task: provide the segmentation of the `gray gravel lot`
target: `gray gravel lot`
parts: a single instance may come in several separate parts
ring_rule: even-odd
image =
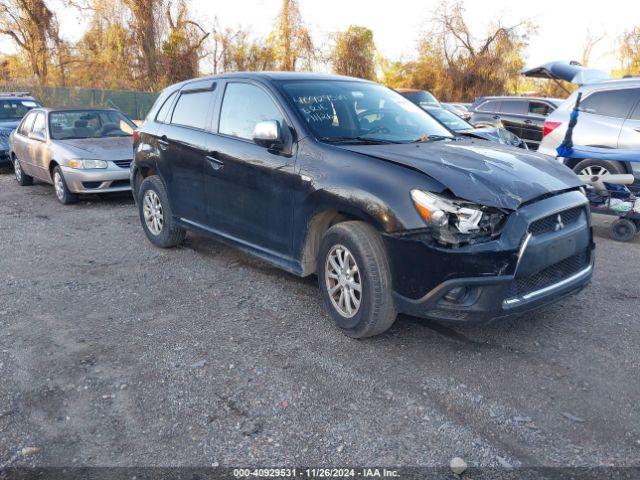
[[[217,242],[190,234],[183,248],[165,251],[155,248],[144,238],[132,200],[127,195],[90,197],[75,206],[58,205],[51,186],[18,187],[8,169],[0,175],[0,465],[174,465],[290,465],[448,465],[451,458],[459,455],[471,465],[640,465],[640,238],[630,244],[615,243],[606,236],[607,218],[596,218],[598,264],[593,284],[582,293],[548,309],[513,321],[483,326],[454,327],[403,316],[386,335],[364,341],[349,340],[335,329],[321,309],[315,278],[300,279]]]

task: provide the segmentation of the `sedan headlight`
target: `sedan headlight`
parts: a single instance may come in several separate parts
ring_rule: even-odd
[[[76,169],[105,169],[108,167],[108,163],[102,160],[80,159],[72,159],[69,163],[69,167]]]
[[[489,240],[498,235],[507,216],[505,212],[495,208],[480,206],[464,200],[447,198],[430,192],[414,189],[411,193],[412,200],[421,217],[431,226],[432,235],[434,239],[441,243],[451,245],[459,245],[465,243],[472,243]]]

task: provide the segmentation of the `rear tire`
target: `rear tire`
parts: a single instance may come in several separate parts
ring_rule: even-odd
[[[625,174],[626,171],[623,165],[614,161],[608,161],[585,159],[576,164],[573,169],[574,172],[579,175],[601,175],[606,173],[613,174]]]
[[[57,166],[53,169],[53,173],[52,177],[54,185],[56,197],[62,205],[67,205],[77,203],[79,199],[77,195],[68,189],[61,167]]]
[[[144,179],[138,191],[138,203],[139,214],[143,229],[150,242],[161,248],[169,248],[174,247],[180,244],[184,241],[186,235],[186,231],[178,226],[175,221],[164,185],[158,176],[151,176]]]
[[[392,281],[388,258],[381,237],[375,229],[366,223],[358,221],[350,221],[334,225],[324,234],[320,247],[317,260],[317,267],[319,286],[324,307],[344,334],[353,338],[363,338],[378,335],[389,329],[395,321],[397,314],[392,294]]]
[[[612,238],[617,241],[623,242],[627,242],[632,241],[635,237],[638,231],[636,223],[628,219],[624,218],[620,218],[612,223],[609,231]]]
[[[21,186],[29,186],[33,184],[33,177],[28,175],[23,171],[18,158],[14,156],[13,163],[15,176],[17,183]]]

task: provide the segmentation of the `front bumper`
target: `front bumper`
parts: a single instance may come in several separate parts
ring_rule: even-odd
[[[106,169],[81,170],[63,166],[62,169],[67,186],[71,192],[83,194],[100,193],[123,192],[131,190],[129,179],[129,169],[115,166],[111,166]]]
[[[590,282],[594,263],[594,249],[588,204],[583,194],[574,191],[551,197],[523,207],[511,214],[499,239],[489,242],[453,249],[435,246],[418,237],[387,235],[385,239],[391,262],[396,306],[400,312],[416,316],[440,320],[464,322],[485,321],[517,315],[548,305],[580,291]],[[558,224],[558,214],[563,218]]]

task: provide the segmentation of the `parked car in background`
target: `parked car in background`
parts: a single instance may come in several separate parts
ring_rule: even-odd
[[[407,88],[396,88],[395,91],[396,91],[416,105],[421,106],[419,107],[434,106],[441,107],[441,104],[435,97],[432,93],[426,90],[413,89]]]
[[[525,142],[514,134],[503,128],[490,126],[477,128],[472,125],[457,115],[446,109],[434,107],[427,107],[423,109],[450,130],[458,135],[479,138],[503,144],[527,149],[528,148]]]
[[[556,110],[547,118],[544,127],[544,135],[539,151],[548,155],[556,156],[556,149],[563,140],[568,126],[569,116],[575,105],[578,93],[582,93],[578,123],[573,131],[573,141],[575,145],[591,146],[640,150],[640,78],[622,79],[600,81],[583,85],[576,91]],[[632,163],[586,159],[586,160],[567,160],[567,165],[580,174],[596,175],[608,173],[631,173],[640,181],[640,163]]]
[[[457,115],[466,120],[469,120],[471,117],[471,112],[469,112],[469,106],[472,104],[453,103],[449,103],[441,102],[441,106],[445,109]]]
[[[0,92],[0,166],[11,164],[9,153],[9,138],[24,116],[29,110],[41,106],[40,103],[30,96],[28,92]]]
[[[13,163],[17,182],[23,186],[32,184],[34,178],[54,185],[56,196],[62,204],[76,203],[79,194],[118,192],[130,190],[129,169],[133,157],[132,135],[136,125],[121,112],[113,109],[87,109],[67,107],[63,108],[37,108],[30,111],[10,137],[10,155]]]
[[[454,107],[444,108],[447,104],[441,102],[441,106],[429,105],[421,105],[411,102],[419,106],[447,128],[456,134],[483,139],[517,147],[527,148],[526,143],[521,139],[504,128],[489,126],[477,128],[455,113],[450,110]],[[412,97],[401,93],[404,96],[411,101]]]
[[[505,128],[524,140],[531,149],[537,150],[543,136],[544,123],[546,119],[564,100],[559,99],[545,98],[513,97],[505,96],[503,97],[480,97],[474,101],[470,109],[471,113],[470,123],[474,124],[501,125]]]
[[[165,249],[179,244],[190,229],[244,249],[296,275],[307,276],[316,273],[325,308],[346,335],[359,338],[380,334],[391,326],[399,312],[442,320],[467,322],[515,315],[548,304],[582,289],[589,282],[593,267],[593,246],[588,205],[577,176],[562,164],[546,156],[497,144],[456,137],[426,112],[392,90],[365,80],[340,76],[283,72],[228,74],[183,82],[165,89],[134,137],[135,160],[132,166],[132,182],[142,228],[150,242]]]

